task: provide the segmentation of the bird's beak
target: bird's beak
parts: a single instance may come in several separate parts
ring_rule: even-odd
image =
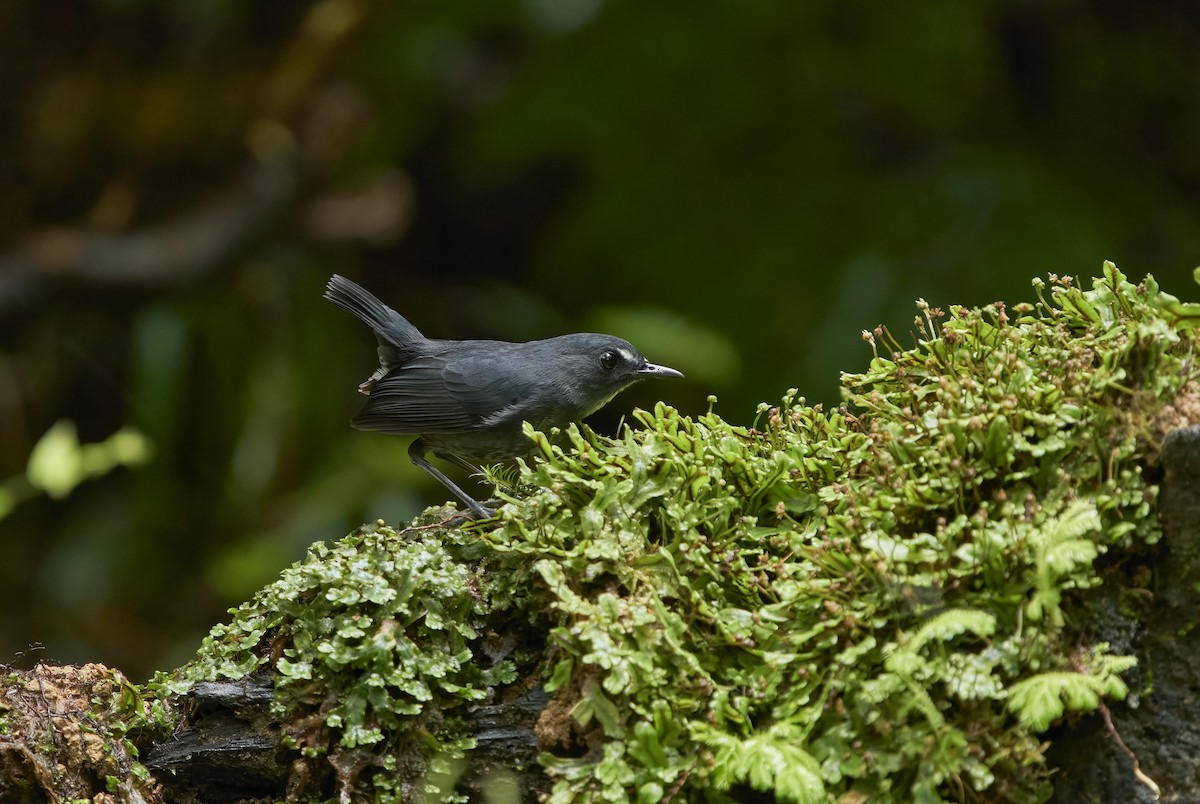
[[[645,378],[649,377],[662,378],[681,378],[685,375],[674,369],[667,367],[650,363],[647,363],[637,370],[639,377]]]

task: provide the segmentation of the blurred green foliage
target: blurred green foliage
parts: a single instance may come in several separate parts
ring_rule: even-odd
[[[1183,280],[1200,254],[1200,112],[1194,55],[1200,45],[1200,11],[1184,3],[1144,9],[1112,4],[931,3],[886,9],[860,2],[652,5],[579,0],[479,3],[346,0],[247,3],[162,0],[79,0],[0,5],[0,138],[0,478],[22,473],[36,440],[61,418],[76,422],[85,443],[133,426],[155,445],[145,469],[115,472],[62,500],[34,499],[2,522],[0,658],[42,640],[54,659],[103,659],[136,676],[184,657],[213,620],[314,542],[365,518],[403,519],[445,495],[377,437],[348,430],[356,384],[374,368],[370,336],[320,301],[322,282],[335,270],[356,278],[433,336],[533,338],[596,326],[630,337],[652,359],[681,367],[690,380],[671,389],[671,403],[692,414],[715,392],[729,421],[749,421],[757,403],[796,386],[811,400],[836,401],[838,376],[867,359],[857,333],[882,321],[901,331],[910,298],[972,305],[1021,295],[1031,273],[1086,273],[1106,257],[1170,283]],[[665,389],[641,387],[622,396],[592,422],[603,433]]]
[[[120,466],[136,466],[146,462],[152,454],[152,447],[142,434],[129,428],[121,430],[99,444],[80,445],[74,423],[61,419],[47,431],[34,447],[24,476],[16,476],[0,484],[0,520],[4,519],[22,501],[33,498],[37,493],[43,493],[55,500],[63,500],[77,487],[88,480],[102,476]]]

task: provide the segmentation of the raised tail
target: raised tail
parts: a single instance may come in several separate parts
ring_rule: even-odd
[[[380,368],[359,386],[359,392],[370,395],[374,389],[376,382],[394,368],[403,365],[422,352],[422,347],[428,340],[405,318],[354,282],[335,274],[329,279],[324,297],[354,315],[368,325],[376,335]]]
[[[379,339],[381,348],[381,362],[387,363],[383,359],[382,348],[392,346],[404,353],[411,353],[414,347],[426,340],[419,330],[403,317],[372,294],[352,281],[335,274],[328,281],[324,297],[355,316],[371,327]]]

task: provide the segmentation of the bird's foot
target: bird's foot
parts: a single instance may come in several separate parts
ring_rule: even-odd
[[[489,500],[482,504],[474,501],[467,511],[457,511],[436,524],[439,527],[456,528],[473,522],[491,519],[495,517],[497,511],[489,504],[496,504],[500,501]]]
[[[471,518],[477,520],[485,520],[495,518],[498,505],[503,504],[497,500],[488,500],[481,503],[472,500],[472,504],[468,506],[471,514]]]

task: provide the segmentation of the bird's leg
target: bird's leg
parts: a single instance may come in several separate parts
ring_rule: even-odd
[[[472,476],[483,476],[484,472],[482,468],[471,463],[457,456],[451,455],[443,455],[438,452],[438,456],[455,464]],[[503,504],[503,500],[494,498],[490,498],[482,503],[484,507],[490,510]],[[506,484],[501,484],[511,492],[516,490],[516,484],[510,486]]]
[[[460,457],[449,454],[434,453],[439,457],[453,463],[461,468],[470,475],[475,476],[483,476],[483,469]],[[491,498],[481,503],[484,508],[488,510],[493,510],[493,506],[500,506],[504,501],[493,498]]]
[[[484,506],[469,495],[425,459],[430,448],[423,438],[417,438],[410,446],[408,452],[413,463],[427,472],[458,498],[471,512],[474,519],[489,519],[495,517],[495,511]],[[451,459],[459,465],[466,463]]]
[[[445,455],[438,453],[438,456],[455,464],[471,475],[482,475],[482,471],[481,467],[475,465],[457,456],[450,454]]]

